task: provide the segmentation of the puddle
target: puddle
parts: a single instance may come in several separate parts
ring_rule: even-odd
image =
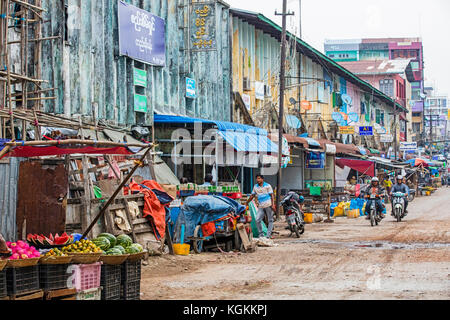
[[[381,249],[404,249],[408,250],[417,249],[423,249],[446,248],[450,248],[450,243],[396,243],[384,241],[360,241],[356,242],[336,241],[329,240],[311,239],[295,239],[291,240],[283,240],[276,243],[283,243],[287,244],[292,243],[317,244],[325,244],[341,246],[351,248],[358,248]]]

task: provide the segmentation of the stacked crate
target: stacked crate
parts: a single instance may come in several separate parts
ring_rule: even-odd
[[[136,261],[128,261],[124,262],[121,266],[121,300],[140,300],[140,293],[141,271],[141,259]]]
[[[122,270],[121,265],[115,265],[103,264],[101,268],[101,279],[100,283],[102,288],[101,300],[121,300],[121,278]]]

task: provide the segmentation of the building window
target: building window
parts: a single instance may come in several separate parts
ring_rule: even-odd
[[[421,115],[420,111],[419,113],[417,112],[413,112],[412,115],[412,117],[420,117]]]
[[[421,124],[419,123],[412,123],[412,129],[414,133],[419,133],[420,131]]]
[[[417,61],[413,61],[412,63],[411,61],[412,70],[415,72],[420,70],[419,66],[419,62]]]
[[[394,96],[394,83],[392,79],[383,79],[385,80],[380,80],[380,91],[381,91],[385,94],[391,97]]]

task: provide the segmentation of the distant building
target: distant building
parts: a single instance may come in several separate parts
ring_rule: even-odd
[[[434,140],[441,140],[446,137],[446,136],[450,130],[450,126],[448,114],[448,108],[449,108],[447,96],[437,95],[433,87],[425,87],[425,92],[427,95],[425,102],[425,132],[428,137],[433,137]]]
[[[424,90],[424,65],[422,40],[419,38],[376,38],[372,39],[332,40],[326,40],[324,45],[325,53],[328,57],[340,62],[355,61],[383,61],[387,60],[410,59],[410,65],[406,71],[410,84],[410,88],[406,87],[406,93],[407,107],[411,109],[410,126],[413,140],[418,141],[422,139],[421,133],[423,130],[423,122],[424,102],[422,94]],[[387,83],[383,83],[383,89],[391,90],[394,85],[389,79]],[[346,57],[338,56],[343,54],[350,56]]]

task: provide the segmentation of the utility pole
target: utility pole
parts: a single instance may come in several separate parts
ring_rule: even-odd
[[[302,14],[301,16],[302,8],[302,0],[299,0],[299,38],[302,39]]]
[[[277,181],[276,204],[276,213],[277,221],[280,217],[280,210],[281,190],[282,172],[281,174],[282,158],[282,151],[283,131],[284,109],[284,102],[285,80],[285,71],[286,49],[286,16],[294,14],[292,13],[287,13],[287,0],[283,0],[283,8],[281,14],[275,13],[275,15],[281,15],[282,17],[282,23],[281,46],[281,56],[280,79],[280,84],[279,107],[279,125],[278,156],[278,172]]]

